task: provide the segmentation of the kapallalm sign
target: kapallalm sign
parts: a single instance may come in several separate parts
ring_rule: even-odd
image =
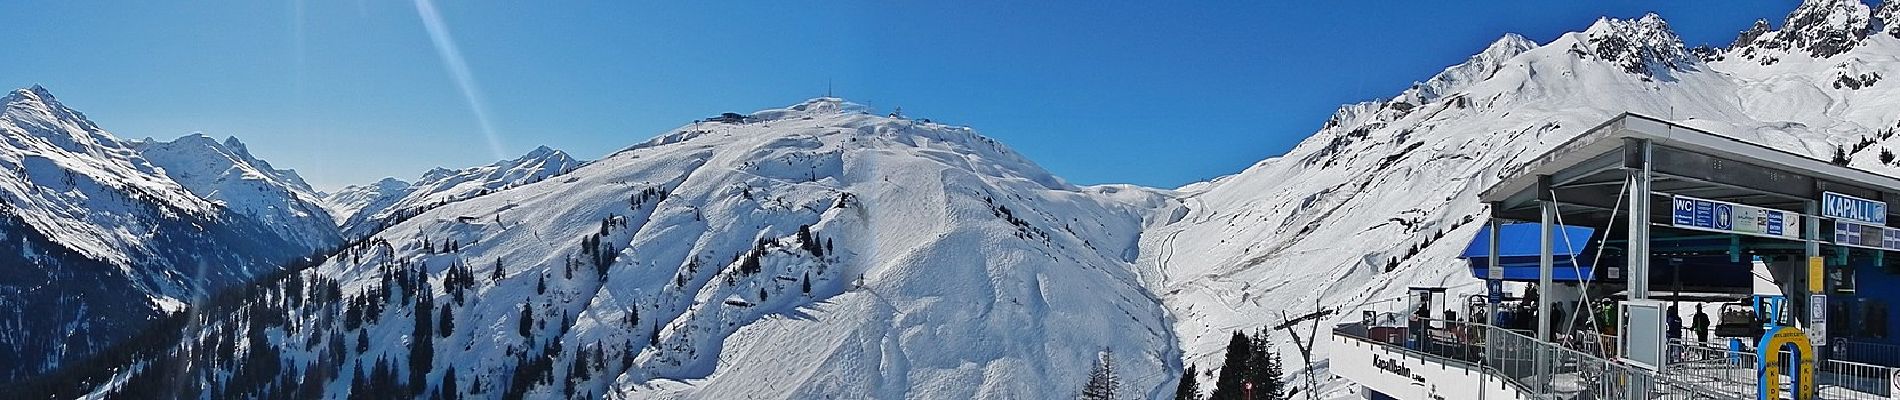
[[[1826,217],[1864,222],[1884,226],[1887,222],[1887,203],[1880,201],[1860,198],[1833,192],[1824,192],[1822,198],[1822,214]]]
[[[1678,195],[1672,197],[1673,208],[1672,225],[1681,228],[1792,239],[1799,238],[1800,215],[1792,212]]]

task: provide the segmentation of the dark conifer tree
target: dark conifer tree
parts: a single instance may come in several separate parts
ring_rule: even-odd
[[[408,382],[412,385],[415,394],[419,394],[427,386],[425,377],[432,370],[434,332],[434,328],[437,324],[432,300],[433,296],[428,290],[429,286],[424,281],[417,296],[417,301],[412,310],[414,324],[410,341],[409,376]]]
[[[1219,370],[1215,388],[1208,398],[1212,400],[1238,400],[1244,397],[1244,387],[1249,377],[1251,369],[1248,363],[1252,357],[1252,342],[1244,333],[1235,331],[1227,348],[1222,366]]]
[[[452,335],[454,327],[453,316],[450,305],[445,305],[441,306],[438,328],[438,334],[442,337],[446,338]]]
[[[523,303],[519,319],[518,331],[521,336],[525,338],[531,337],[533,325],[533,317],[529,305]]]
[[[1253,382],[1253,395],[1254,399],[1273,400],[1283,399],[1286,390],[1280,358],[1269,340],[1267,332],[1263,329],[1251,338],[1249,366],[1249,381]]]
[[[1198,379],[1195,366],[1190,365],[1186,369],[1176,388],[1175,400],[1200,400],[1200,388],[1197,379]]]
[[[452,365],[446,369],[438,388],[438,392],[443,400],[459,400],[460,395],[459,386],[456,375],[456,370]]]
[[[1115,370],[1112,350],[1104,350],[1098,357],[1087,381],[1084,386],[1080,398],[1090,400],[1120,400],[1120,381]]]

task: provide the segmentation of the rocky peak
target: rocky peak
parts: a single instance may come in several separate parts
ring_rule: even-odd
[[[1883,31],[1896,38],[1900,38],[1900,1],[1892,0],[1888,0],[1881,3],[1872,13],[1872,19],[1868,30],[1869,34],[1877,33]]]
[[[1571,47],[1570,52],[1581,57],[1597,59],[1615,64],[1632,74],[1655,76],[1672,71],[1682,71],[1699,61],[1688,52],[1680,38],[1658,14],[1650,13],[1636,20],[1601,18],[1582,33],[1583,37]]]
[[[1803,49],[1816,58],[1823,58],[1843,53],[1851,49],[1865,38],[1870,21],[1870,9],[1859,0],[1806,0],[1790,14],[1778,37],[1789,45],[1789,49]]]
[[[1788,15],[1781,29],[1770,34],[1759,32],[1765,24],[1759,23],[1737,39],[1735,50],[1740,50],[1745,57],[1756,58],[1764,64],[1773,64],[1778,58],[1769,54],[1769,50],[1780,50],[1789,53],[1804,53],[1816,58],[1824,58],[1845,53],[1859,44],[1868,34],[1870,30],[1879,29],[1873,23],[1873,14],[1869,7],[1857,0],[1806,0]],[[1882,4],[1883,14],[1892,14],[1891,5]]]
[[[1735,41],[1731,44],[1730,48],[1743,48],[1753,43],[1764,35],[1772,31],[1771,27],[1766,19],[1758,19],[1751,28],[1745,30],[1740,33]]]

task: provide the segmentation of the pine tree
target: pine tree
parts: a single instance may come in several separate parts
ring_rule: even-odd
[[[438,328],[439,335],[446,338],[452,334],[454,328],[453,317],[451,306],[446,304],[441,307]]]
[[[497,257],[493,270],[490,276],[491,280],[498,282],[505,276],[505,272],[501,258]]]
[[[1273,348],[1264,329],[1251,338],[1248,380],[1253,383],[1253,399],[1276,400],[1283,399],[1286,390],[1280,356]]]
[[[456,369],[452,366],[447,368],[438,388],[438,392],[443,400],[459,400],[459,387],[456,375]]]
[[[810,274],[809,272],[805,272],[803,277],[801,280],[802,293],[809,295],[811,291],[811,285],[809,276]]]
[[[1248,363],[1252,356],[1252,342],[1243,332],[1235,331],[1227,348],[1223,364],[1219,371],[1215,387],[1208,399],[1215,400],[1237,400],[1245,398],[1244,387],[1249,377],[1251,369]]]
[[[360,359],[354,363],[354,370],[349,391],[348,399],[365,399],[369,397],[370,393],[370,389],[368,386],[368,378],[365,374]]]
[[[433,294],[429,292],[429,286],[423,281],[412,312],[414,323],[410,342],[409,367],[409,380],[415,395],[419,394],[427,385],[424,377],[431,371],[434,352],[433,342],[435,338],[433,330],[437,323],[433,303]]]
[[[546,282],[546,278],[545,274],[538,276],[536,291],[537,295],[544,295],[547,290]]]
[[[523,338],[531,337],[533,325],[533,317],[529,305],[523,303],[519,319],[518,332]]]
[[[363,329],[358,331],[356,351],[359,354],[365,353],[368,349],[369,345],[369,341],[366,333],[367,329]]]
[[[1099,356],[1081,393],[1081,398],[1091,400],[1114,400],[1120,398],[1119,391],[1120,381],[1115,371],[1112,350],[1105,349]]]
[[[759,300],[762,302],[766,300],[767,298],[767,293],[765,289],[760,287],[759,292]]]
[[[1200,389],[1197,380],[1196,368],[1190,364],[1186,369],[1176,388],[1175,400],[1200,400]]]

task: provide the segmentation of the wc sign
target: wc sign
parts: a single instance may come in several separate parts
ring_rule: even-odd
[[[1824,192],[1821,203],[1823,216],[1833,218],[1851,220],[1883,225],[1887,223],[1887,206],[1885,202],[1860,198],[1832,192]]]

